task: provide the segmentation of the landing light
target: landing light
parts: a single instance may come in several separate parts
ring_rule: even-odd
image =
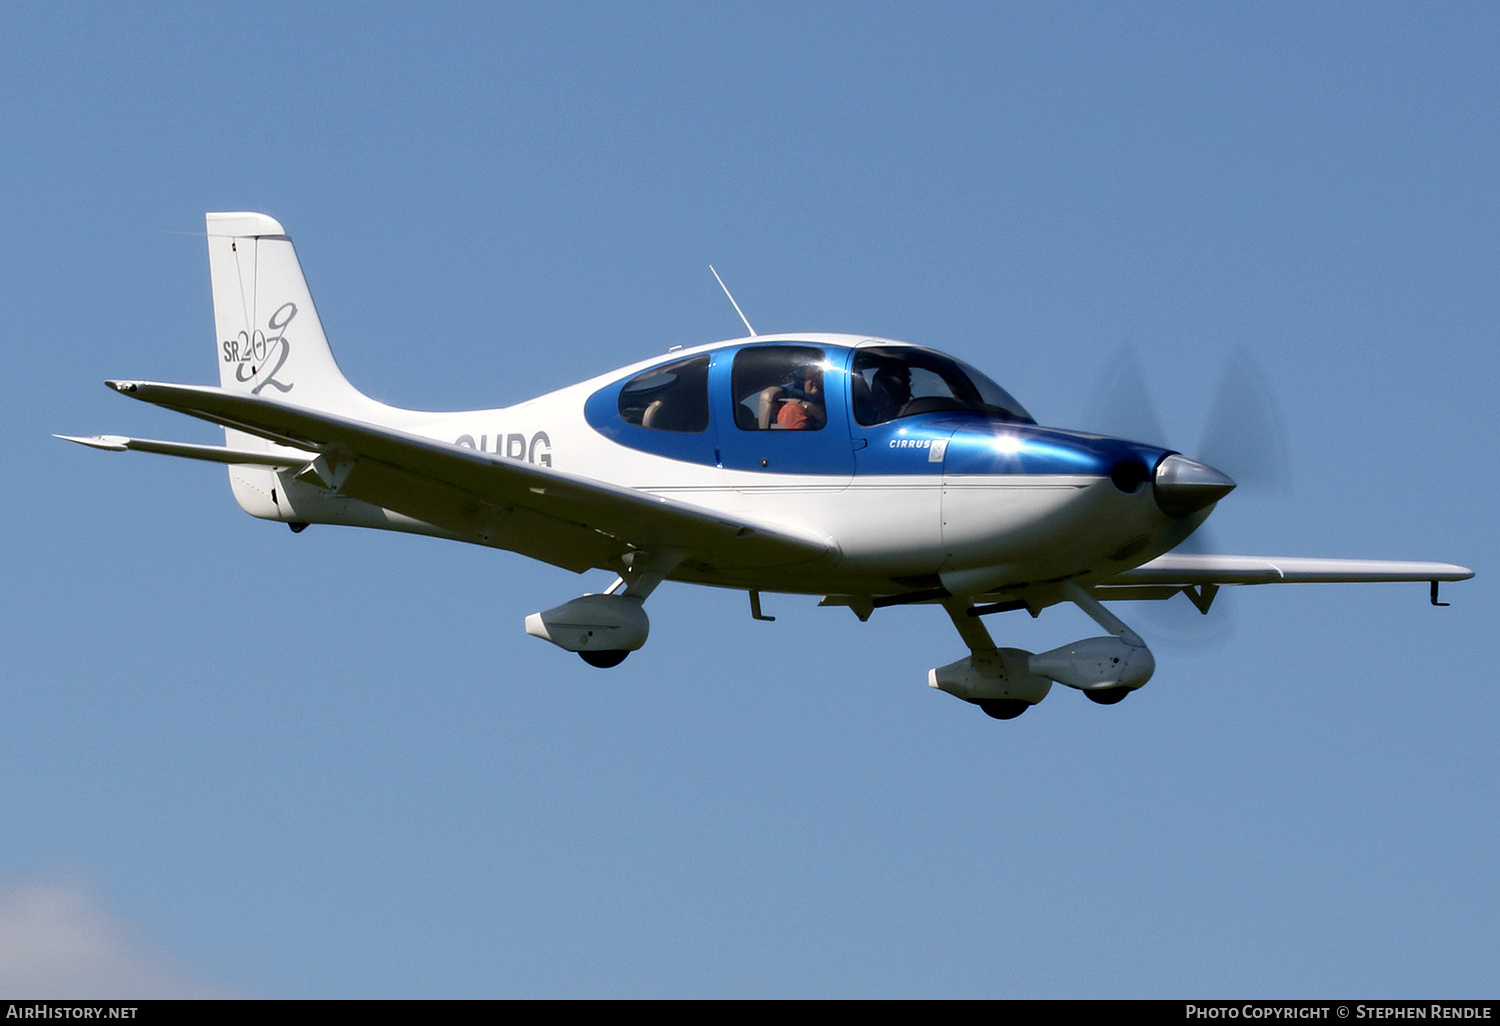
[[[1002,454],[1011,455],[1019,453],[1024,445],[1023,441],[1015,436],[1000,436],[992,443],[994,450]]]

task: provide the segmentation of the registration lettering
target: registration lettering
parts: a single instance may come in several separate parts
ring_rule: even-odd
[[[552,449],[550,439],[545,432],[539,431],[529,436],[523,433],[498,433],[494,435],[480,434],[477,439],[473,435],[465,434],[458,437],[454,444],[461,447],[492,453],[511,459],[552,467]]]

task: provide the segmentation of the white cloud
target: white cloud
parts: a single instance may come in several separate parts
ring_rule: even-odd
[[[176,962],[142,941],[129,925],[107,912],[86,884],[70,878],[36,878],[0,885],[0,996],[29,999],[118,998],[207,998],[232,996],[226,988],[194,982]]]

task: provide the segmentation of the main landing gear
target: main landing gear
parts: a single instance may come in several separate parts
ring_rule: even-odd
[[[590,594],[525,618],[527,633],[578,654],[589,665],[600,668],[616,667],[633,651],[643,646],[649,634],[649,620],[643,608],[644,602],[665,577],[681,562],[686,552],[676,549],[662,549],[653,551],[633,550],[622,557],[625,572],[602,594]]]

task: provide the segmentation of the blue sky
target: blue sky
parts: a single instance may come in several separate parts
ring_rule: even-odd
[[[300,996],[1493,996],[1496,990],[1497,697],[1489,631],[1495,607],[1497,212],[1500,14],[1483,4],[869,5],[837,4],[364,7],[9,5],[0,17],[0,274],[8,389],[0,754],[0,992]],[[1221,372],[1242,351],[1262,368],[1290,437],[1291,492],[1235,492],[1211,521],[1223,552],[1449,560],[1479,571],[1434,610],[1420,585],[1243,589],[1206,621],[1121,605],[1158,653],[1157,676],[1124,704],[1104,709],[1062,689],[1018,721],[1000,724],[925,686],[925,671],[963,653],[935,609],[883,610],[868,624],[804,598],[767,596],[775,624],[751,621],[744,595],[666,585],[652,599],[650,645],[607,674],[523,635],[523,616],[603,583],[499,553],[425,539],[316,528],[299,535],[242,516],[215,467],[73,449],[49,434],[111,432],[215,442],[213,429],[109,394],[105,377],[212,382],[212,331],[202,212],[263,209],[292,233],[342,367],[370,395],[418,409],[505,405],[668,349],[740,334],[706,264],[715,263],[760,331],[845,330],[927,343],[984,368],[1045,423],[1100,426],[1099,382],[1131,346],[1174,446],[1196,451]],[[1039,650],[1095,631],[1077,611],[991,621],[1000,643]]]

